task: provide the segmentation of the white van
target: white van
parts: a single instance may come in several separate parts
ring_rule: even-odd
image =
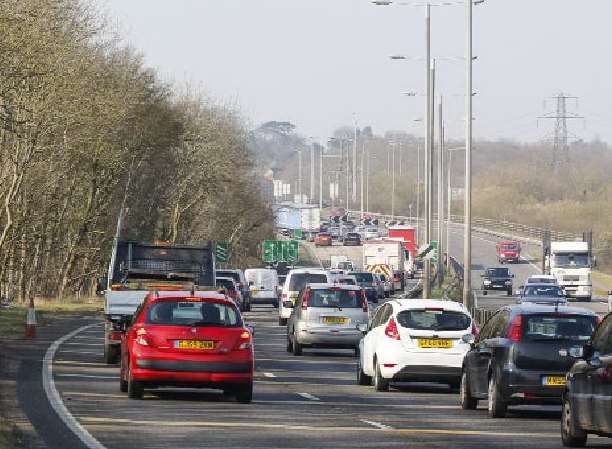
[[[304,285],[314,283],[333,283],[333,277],[328,271],[321,269],[311,268],[291,269],[286,278],[282,291],[279,306],[279,313],[278,324],[282,326],[286,325],[287,321],[291,314],[296,300],[300,291]]]
[[[274,307],[278,307],[279,303],[278,292],[278,276],[276,270],[272,269],[247,269],[245,272],[245,277],[250,289],[251,299],[251,303],[255,304],[259,303],[264,304],[272,304]]]

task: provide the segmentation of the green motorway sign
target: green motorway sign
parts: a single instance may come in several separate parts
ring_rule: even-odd
[[[432,257],[432,261],[435,263],[437,263],[438,257],[438,241],[436,240],[432,240],[430,244],[433,249],[432,253],[433,253]]]
[[[225,241],[220,241],[215,243],[215,257],[217,262],[221,262],[223,263],[228,262],[229,258],[229,242]]]
[[[265,263],[283,262],[294,263],[299,260],[299,242],[294,240],[288,241],[267,240],[263,242],[262,250],[262,258]]]

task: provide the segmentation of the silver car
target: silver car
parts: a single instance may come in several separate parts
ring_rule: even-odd
[[[296,301],[295,306],[287,324],[287,350],[297,356],[301,355],[303,347],[324,348],[339,348],[354,349],[356,355],[360,354],[358,347],[362,334],[359,325],[366,325],[368,321],[368,303],[363,289],[357,285],[323,284],[307,284],[300,292]]]

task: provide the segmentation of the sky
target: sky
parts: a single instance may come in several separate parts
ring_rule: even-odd
[[[375,133],[396,129],[423,136],[424,96],[405,96],[404,92],[424,93],[425,61],[390,61],[392,53],[423,58],[425,49],[424,7],[417,6],[376,6],[367,0],[97,0],[112,22],[118,24],[125,41],[143,52],[147,64],[157,69],[163,78],[202,86],[211,97],[237,104],[251,127],[270,120],[293,122],[301,134],[324,143],[337,127],[352,124],[355,118],[359,126],[372,126]],[[556,121],[537,118],[557,109],[553,97],[561,92],[580,98],[567,101],[568,110],[585,118],[568,120],[569,133],[587,141],[598,138],[612,143],[612,82],[612,40],[609,35],[612,0],[489,0],[474,8],[474,87],[474,135],[476,139],[506,139],[530,142],[551,137]],[[439,61],[436,85],[444,97],[446,136],[459,140],[464,135],[465,61]],[[432,8],[432,56],[461,58],[465,53],[466,31],[465,8],[461,6],[437,6]]]

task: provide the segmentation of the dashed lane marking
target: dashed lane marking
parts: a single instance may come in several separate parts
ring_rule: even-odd
[[[380,423],[374,421],[364,420],[366,419],[361,419],[360,421],[366,424],[368,424],[376,428],[383,430],[389,430],[393,429],[393,427],[384,425]]]
[[[299,392],[298,395],[306,399],[308,399],[314,401],[320,401],[320,398],[317,397],[309,393]]]
[[[264,377],[271,378],[276,378],[276,375],[274,373],[268,372],[264,372],[263,375]]]

